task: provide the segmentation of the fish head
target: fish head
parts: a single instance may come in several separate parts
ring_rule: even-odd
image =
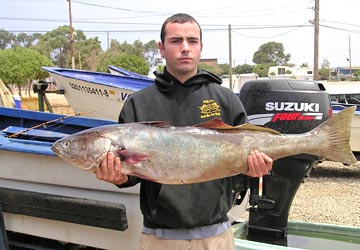
[[[95,172],[98,167],[99,167],[100,163],[110,149],[111,147],[111,140],[103,136],[96,130],[87,130],[89,131],[84,131],[71,135],[65,137],[58,140],[53,144],[51,148],[53,152],[55,152],[57,156],[74,166],[91,172]]]

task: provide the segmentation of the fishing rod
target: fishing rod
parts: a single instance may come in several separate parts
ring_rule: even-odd
[[[22,131],[15,133],[11,135],[7,136],[7,138],[13,138],[28,132],[39,127],[43,127],[46,128],[47,126],[48,125],[54,123],[58,121],[62,121],[69,118],[73,118],[78,116],[95,112],[96,111],[92,111],[90,112],[84,112],[76,113],[72,115],[68,115],[63,117],[55,118],[57,119],[50,120],[34,126],[26,129]]]

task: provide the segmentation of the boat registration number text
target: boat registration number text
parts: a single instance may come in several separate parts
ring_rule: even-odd
[[[84,86],[82,85],[69,82],[70,87],[75,90],[76,90],[90,94],[102,96],[109,97],[109,91],[107,90],[99,89],[97,88]]]

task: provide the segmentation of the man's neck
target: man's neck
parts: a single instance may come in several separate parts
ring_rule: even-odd
[[[191,78],[197,74],[197,71],[194,71],[196,72],[186,74],[176,73],[170,72],[168,69],[168,73],[172,75],[174,77],[182,84],[184,83]]]

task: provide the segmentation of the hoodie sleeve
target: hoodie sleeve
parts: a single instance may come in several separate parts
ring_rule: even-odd
[[[135,115],[135,109],[134,104],[131,98],[129,97],[125,102],[122,109],[121,110],[118,120],[118,123],[126,123],[137,122]]]
[[[234,126],[246,123],[248,122],[247,115],[244,107],[240,99],[237,95],[233,94],[231,96],[231,104],[233,112],[233,124]]]

